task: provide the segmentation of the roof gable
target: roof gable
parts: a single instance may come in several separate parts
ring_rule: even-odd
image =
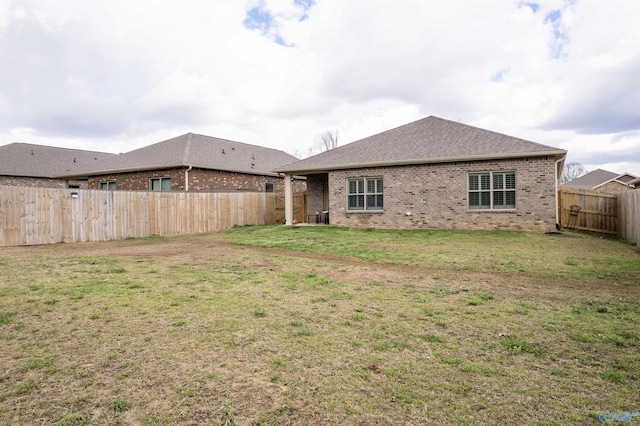
[[[115,154],[100,152],[23,143],[13,143],[0,147],[0,175],[11,176],[29,177],[52,178],[62,174],[68,174],[80,169],[88,167],[105,159],[115,156]]]
[[[629,173],[618,174],[616,173],[601,169],[597,169],[570,181],[563,185],[562,186],[571,188],[593,190],[609,182],[617,182],[623,185],[629,186],[629,182],[636,177]]]
[[[492,158],[508,158],[547,155],[565,155],[566,151],[552,147],[432,116],[371,136],[276,169],[281,172],[308,172],[389,165],[432,163],[456,161],[468,161]]]
[[[80,171],[88,175],[95,175],[146,170],[153,170],[189,166],[201,168],[266,175],[273,175],[273,169],[296,160],[295,157],[283,151],[197,134],[190,133],[137,149],[100,162],[93,167]]]
[[[630,173],[624,173],[615,178],[615,180],[616,180],[623,183],[628,184],[632,181],[638,177]]]

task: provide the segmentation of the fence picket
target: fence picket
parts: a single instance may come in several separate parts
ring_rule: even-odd
[[[581,190],[570,188],[561,188],[558,192],[558,198],[560,225],[565,228],[569,228],[611,234],[618,234],[617,196],[609,194],[586,190]],[[578,206],[579,210],[576,215],[575,209],[572,215],[572,206]]]
[[[619,212],[620,236],[627,241],[640,245],[640,189],[627,191],[618,194]]]
[[[282,223],[275,210],[277,193],[232,193],[113,191],[7,186],[0,186],[0,246],[28,245],[86,241],[102,241],[118,239],[147,237],[153,235],[171,236],[181,234],[207,232],[228,229],[236,225],[255,225],[271,223]],[[306,194],[298,193],[293,197],[304,198]]]

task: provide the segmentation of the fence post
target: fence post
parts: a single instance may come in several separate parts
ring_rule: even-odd
[[[0,186],[0,246],[53,243],[58,242],[101,241],[134,237],[138,238],[156,234],[167,236],[199,232],[210,232],[230,228],[235,224],[250,225],[273,223],[279,205],[275,194],[253,193],[208,192],[199,194],[175,192],[123,191],[108,191],[62,188],[57,189],[10,186]],[[293,205],[294,196],[291,192],[289,199]],[[294,215],[292,206],[289,214]]]

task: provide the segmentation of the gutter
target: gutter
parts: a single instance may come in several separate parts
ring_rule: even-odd
[[[88,171],[84,173],[55,175],[54,178],[85,178],[91,176],[97,176],[135,172],[179,168],[185,167],[188,165],[183,163],[181,164],[173,164],[143,167],[137,168],[135,167],[122,169],[106,170]],[[231,169],[208,166],[201,166],[197,164],[193,164],[188,167],[194,167],[203,169],[255,175],[276,177],[280,174],[270,171],[248,170]]]
[[[492,160],[497,159],[508,159],[528,157],[554,156],[563,155],[562,162],[566,158],[567,150],[550,150],[548,151],[540,151],[528,153],[489,154],[464,157],[446,157],[431,159],[416,159],[388,161],[380,161],[364,163],[358,163],[342,165],[338,164],[329,166],[319,167],[313,167],[298,169],[291,168],[283,169],[276,169],[273,171],[294,174],[320,173],[335,170],[339,170],[365,168],[395,166],[430,164]]]

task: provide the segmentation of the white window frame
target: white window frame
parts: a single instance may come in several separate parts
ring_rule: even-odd
[[[515,210],[517,205],[516,202],[516,172],[512,170],[506,171],[497,171],[469,172],[467,180],[468,188],[468,206],[469,210]],[[471,194],[478,194],[477,200],[478,204],[472,204],[473,198],[477,198]],[[508,199],[512,199],[513,203],[506,204]],[[472,178],[478,178],[474,183]],[[499,203],[500,199],[503,202]]]
[[[98,188],[101,190],[116,190],[116,181],[101,181],[100,183],[99,181]]]
[[[171,178],[169,177],[155,177],[149,179],[149,187],[150,191],[171,191]],[[158,181],[160,189],[153,189],[153,183],[154,181]],[[165,188],[165,182],[168,182],[168,188]]]
[[[347,211],[352,212],[382,212],[384,209],[384,182],[382,177],[378,176],[376,177],[369,177],[347,178],[346,184],[347,200]],[[359,200],[353,204],[352,200]]]

